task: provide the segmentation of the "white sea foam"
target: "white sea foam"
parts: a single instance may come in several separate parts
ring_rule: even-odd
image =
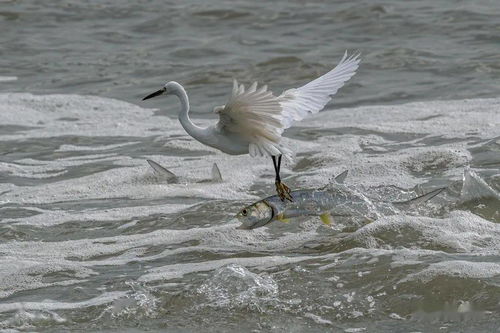
[[[186,264],[175,264],[152,269],[151,272],[141,276],[140,281],[148,282],[160,280],[166,280],[180,278],[190,273],[194,273],[210,271],[232,264],[239,265],[246,267],[256,267],[259,269],[263,269],[280,265],[294,263],[314,258],[311,256],[289,257],[285,256],[268,256],[264,257],[240,258],[234,258],[217,260],[201,262],[194,265],[192,263]]]
[[[477,252],[482,253],[488,252],[497,254],[500,249],[500,225],[486,220],[474,214],[464,211],[452,211],[448,217],[440,219],[428,217],[402,216],[388,216],[378,220],[359,229],[350,236],[351,239],[355,239],[368,246],[375,247],[386,245],[397,247],[409,242],[419,242],[421,246],[427,244],[428,247],[448,247],[456,251],[473,253]],[[408,238],[402,239],[403,243],[399,243],[397,239],[391,239],[393,234],[405,234]],[[415,237],[412,239],[408,237]]]
[[[113,144],[108,145],[92,146],[78,145],[64,144],[59,147],[56,151],[58,152],[75,151],[93,151],[108,150],[116,148],[124,147],[140,143],[141,142],[125,142],[127,143]]]
[[[19,310],[21,309],[30,311],[31,310],[57,310],[78,309],[105,304],[107,304],[121,297],[126,296],[126,292],[116,291],[114,292],[106,292],[98,296],[85,301],[77,302],[62,302],[50,300],[46,300],[42,302],[25,302],[3,303],[0,304],[0,312],[7,312]]]
[[[498,127],[500,123],[498,112],[500,105],[500,99],[492,98],[488,99],[473,99],[450,101],[437,101],[415,102],[401,105],[381,106],[368,106],[346,109],[338,109],[333,112],[323,112],[306,123],[310,126],[323,127],[325,123],[335,123],[335,127],[352,127],[375,131],[381,133],[406,133],[421,134],[427,136],[442,136],[446,138],[469,138],[473,137],[484,138],[490,138],[499,135]],[[419,142],[421,138],[417,138],[409,142]]]
[[[106,161],[122,166],[133,167],[109,170],[93,175],[28,188],[16,187],[2,198],[2,202],[15,202],[20,198],[26,203],[40,204],[58,201],[125,197],[134,198],[146,198],[174,196],[183,197],[202,197],[214,199],[229,198],[249,199],[248,189],[260,176],[268,178],[272,171],[267,160],[258,160],[254,162],[248,157],[227,156],[203,146],[199,146],[187,137],[178,123],[165,117],[153,116],[151,111],[119,101],[95,97],[63,95],[39,96],[27,94],[4,94],[0,96],[4,110],[0,114],[0,120],[5,124],[35,127],[24,133],[7,134],[1,137],[5,140],[21,138],[71,135],[100,136],[124,135],[142,137],[157,135],[158,119],[167,133],[182,137],[173,141],[186,142],[180,148],[195,151],[201,149],[214,154],[202,158],[190,159],[187,174],[183,157],[169,156],[150,156],[190,183],[192,179],[208,179],[210,163],[216,162],[221,169],[225,182],[221,184],[142,184],[137,175],[145,174],[144,161],[114,154],[89,155],[56,159],[52,161],[18,160],[16,164],[3,162],[1,168],[12,175],[30,178],[51,178],[64,175],[70,166],[78,166],[85,162]],[[421,171],[423,167],[443,168],[454,177],[471,157],[465,145],[456,142],[436,147],[415,147],[399,150],[392,154],[374,155],[358,154],[367,147],[392,146],[392,142],[377,135],[368,134],[361,137],[354,135],[343,135],[332,140],[330,136],[323,135],[313,142],[285,139],[288,144],[294,146],[299,154],[310,151],[319,151],[311,156],[321,162],[321,168],[315,168],[313,175],[308,170],[295,172],[299,181],[310,186],[322,184],[333,175],[345,168],[350,169],[350,178],[358,184],[371,185],[385,183],[409,188],[421,182],[413,173]],[[417,133],[429,137],[450,132],[449,117],[460,128],[458,123],[478,129],[469,137],[485,137],[492,134],[492,125],[499,116],[493,110],[499,101],[488,99],[462,102],[450,102],[414,103],[397,107],[387,106],[337,110],[334,117],[327,111],[304,123],[310,126],[331,124],[337,127],[354,127],[373,130],[373,124],[385,124],[384,131]],[[106,150],[125,146],[132,143],[124,143],[96,147],[68,145],[61,145],[59,151]],[[439,115],[448,121],[433,121],[421,119]],[[468,130],[452,131],[459,138]],[[59,119],[74,119],[67,122]]]
[[[2,256],[0,260],[0,281],[2,281],[2,288],[0,291],[0,298],[4,298],[16,292],[25,290],[34,289],[51,286],[66,286],[75,284],[83,281],[88,277],[93,274],[92,270],[69,260],[62,260],[56,256],[46,255],[33,256],[31,257],[14,253],[9,254],[0,252]],[[57,272],[65,272],[67,271],[72,272],[62,280],[51,282],[43,282],[45,275]]]
[[[235,178],[230,176],[238,171],[227,169],[226,178],[232,179],[232,182],[215,183],[211,182],[167,184],[155,183],[143,177],[147,175],[152,175],[150,168],[143,160],[126,159],[128,164],[135,164],[137,167],[126,167],[116,168],[90,175],[51,183],[41,184],[35,188],[30,186],[22,186],[11,188],[10,192],[2,195],[1,202],[18,202],[20,197],[25,204],[34,204],[69,201],[120,198],[126,197],[130,199],[180,197],[219,199],[251,199],[256,198],[246,193],[253,178],[250,171],[251,167],[241,161],[235,160],[233,164],[241,166],[240,171],[247,169],[246,176]],[[210,171],[211,163],[207,168],[206,161],[190,161],[189,175],[194,179],[210,179]],[[54,172],[57,166],[44,167],[28,167],[23,172],[30,172],[29,177],[33,177],[42,170]],[[10,170],[14,175],[24,174],[19,170],[20,166],[4,166],[4,170]],[[65,161],[66,165],[81,165],[82,161]],[[222,173],[227,168],[221,167]],[[173,171],[178,171],[174,166]]]
[[[321,317],[312,313],[305,313],[303,317],[308,318],[314,321],[315,323],[323,325],[334,325],[332,324],[334,323],[329,320],[324,319]]]
[[[385,154],[378,156],[359,154],[364,149],[387,150],[399,143],[383,136],[385,132],[410,136],[406,143],[424,146],[426,138],[441,137],[459,139],[488,138],[499,134],[500,117],[495,110],[500,103],[499,99],[477,99],[477,100],[413,103],[397,106],[375,106],[336,110],[334,114],[330,112],[324,112],[300,124],[311,127],[356,128],[383,134],[375,135],[368,132],[362,136],[351,134],[337,135],[322,132],[314,142],[308,141],[284,139],[286,145],[293,146],[297,154],[313,151],[318,151],[311,157],[319,159],[322,169],[317,175],[307,181],[323,180],[332,175],[334,170],[340,172],[339,165],[351,170],[351,176],[362,182],[373,184],[375,180],[392,184],[412,186],[418,181],[410,171],[418,171],[426,161],[452,163],[445,168],[459,167],[467,163],[470,155],[466,149],[466,142],[454,142],[436,147],[399,149],[396,154]],[[236,181],[244,178],[245,174],[270,174],[268,160],[259,160],[251,163],[256,167],[252,170],[245,168],[251,159],[247,157],[229,157],[189,139],[177,121],[165,117],[153,116],[152,111],[119,101],[95,97],[64,95],[37,96],[28,94],[1,94],[0,101],[4,110],[0,114],[0,123],[5,124],[35,127],[24,133],[2,135],[3,140],[23,138],[71,135],[94,136],[134,136],[139,137],[158,136],[166,132],[175,139],[167,141],[165,149],[174,148],[196,151],[205,151],[215,154],[218,158],[209,158],[221,164],[231,163],[229,170],[239,171],[224,178]],[[172,164],[181,164],[182,158],[170,158]],[[63,145],[61,150],[78,149],[74,146]],[[162,132],[157,132],[160,121]],[[94,147],[90,149],[105,149],[102,147]],[[89,150],[87,146],[80,150]],[[330,137],[335,135],[335,141]]]
[[[3,82],[7,82],[16,81],[18,78],[15,76],[0,76],[0,83]]]
[[[78,211],[50,210],[43,209],[36,207],[25,206],[24,208],[37,214],[32,216],[21,218],[4,218],[1,223],[13,225],[32,225],[40,227],[43,226],[51,226],[69,222],[75,222],[82,223],[82,228],[84,223],[95,221],[121,221],[133,218],[145,217],[158,214],[166,214],[176,212],[190,207],[192,205],[174,204],[167,205],[155,205],[114,208],[108,208],[101,210],[90,209],[86,210]]]
[[[472,279],[482,279],[500,276],[500,264],[493,262],[473,262],[461,260],[452,260],[450,261],[444,261],[430,264],[428,267],[419,272],[410,274],[399,282],[403,283],[409,281],[413,281],[417,280],[426,283],[437,277],[467,278]]]
[[[133,277],[146,285],[163,285],[177,279],[187,279],[232,265],[240,265],[254,278],[263,270],[271,271],[300,264],[346,294],[349,283],[371,278],[377,274],[375,267],[362,268],[345,277],[353,265],[381,265],[396,270],[420,266],[425,268],[398,280],[415,282],[430,281],[437,276],[462,276],[466,278],[492,278],[500,269],[494,264],[480,260],[481,256],[497,254],[500,249],[500,229],[493,223],[470,212],[453,210],[439,217],[401,216],[383,217],[350,233],[339,235],[324,227],[315,218],[305,219],[299,227],[288,223],[286,232],[275,224],[254,231],[236,230],[237,223],[232,219],[213,221],[205,218],[213,209],[232,217],[230,204],[255,201],[266,183],[272,192],[273,169],[268,159],[253,159],[247,156],[229,156],[202,145],[189,138],[177,121],[163,116],[154,115],[154,111],[119,101],[89,96],[0,94],[0,121],[7,129],[0,134],[0,140],[16,147],[30,141],[47,144],[48,155],[15,153],[0,162],[0,172],[13,182],[0,184],[0,214],[11,214],[1,219],[0,227],[11,238],[0,244],[0,298],[15,298],[18,292],[48,287],[90,284],[108,267],[112,271],[138,264],[144,268]],[[305,126],[295,138],[285,138],[284,143],[294,148],[297,155],[294,163],[285,162],[283,174],[297,183],[296,187],[325,185],[332,176],[346,169],[350,171],[347,183],[366,189],[383,185],[410,188],[432,178],[435,173],[449,180],[461,181],[464,168],[472,159],[470,145],[498,135],[500,98],[468,101],[415,103],[397,106],[373,106],[324,112],[300,124]],[[81,308],[109,303],[124,296],[125,292],[111,292],[85,302],[44,301],[2,303],[0,312],[14,311],[20,307],[28,311],[49,311]],[[82,232],[105,231],[113,236],[72,237],[65,240],[43,241],[24,239],[24,230],[57,230],[59,240],[65,236],[66,223],[81,226]],[[471,172],[463,182],[471,189],[462,193],[462,201],[477,197],[488,184]],[[169,184],[155,176],[145,158],[153,159],[180,177],[177,183]],[[305,316],[313,323],[331,325],[336,319],[323,313],[324,309],[312,306]],[[375,308],[367,300],[365,308],[347,307],[342,318],[352,318],[367,314]],[[147,222],[159,215],[168,222],[175,217],[179,219],[174,230],[161,226],[147,227]],[[441,263],[426,263],[427,258],[446,257],[450,253],[457,256],[465,252],[476,263],[449,258]],[[212,163],[219,164],[224,182],[220,183],[209,182]],[[164,155],[156,148],[141,155],[139,147],[151,144],[163,144]],[[283,287],[280,279],[275,279],[278,290]],[[203,204],[213,204],[218,208],[205,208]],[[337,280],[327,280],[333,273]],[[199,211],[196,218],[188,216]],[[368,295],[359,295],[365,301]]]
[[[42,138],[67,135],[76,135],[97,137],[102,136],[135,136],[140,137],[160,134],[157,131],[159,117],[167,130],[182,133],[170,118],[153,116],[153,110],[146,110],[134,105],[116,100],[97,97],[70,95],[52,95],[42,96],[29,94],[9,93],[0,95],[0,104],[2,108],[0,115],[0,123],[7,125],[16,125],[34,127],[26,133],[21,133],[1,135],[0,139],[7,140],[26,139],[27,136],[33,138]]]
[[[497,110],[500,104],[500,99],[473,99],[475,100],[422,102],[391,106],[373,106],[336,110],[332,112],[323,112],[301,124],[307,126],[314,132],[316,128],[353,128],[368,131],[363,135],[351,134],[352,130],[341,136],[336,132],[320,131],[318,137],[312,142],[302,142],[298,145],[300,154],[302,146],[314,152],[312,158],[318,159],[322,170],[312,177],[308,174],[307,182],[319,182],[339,171],[339,164],[350,170],[350,177],[354,177],[357,182],[373,186],[377,184],[391,184],[403,187],[411,187],[422,181],[413,174],[422,170],[424,166],[432,171],[443,171],[457,178],[470,159],[467,143],[479,138],[484,139],[500,135],[500,116]],[[433,145],[432,140],[438,138],[455,139],[444,144]],[[381,149],[385,151],[396,150],[390,154],[369,154],[370,150],[376,151]],[[397,139],[398,135],[407,139]],[[405,148],[405,144],[413,146]],[[394,140],[389,134],[394,134]]]

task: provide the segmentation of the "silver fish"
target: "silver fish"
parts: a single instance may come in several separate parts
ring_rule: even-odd
[[[285,222],[290,218],[301,216],[319,216],[324,224],[330,225],[333,221],[333,216],[362,216],[377,219],[380,215],[393,214],[397,210],[394,208],[406,209],[417,205],[428,200],[442,192],[446,188],[440,188],[420,196],[404,202],[382,203],[376,203],[360,193],[340,183],[335,183],[320,189],[311,189],[292,191],[291,194],[294,201],[282,201],[279,196],[274,195],[254,203],[242,209],[235,217],[242,223],[239,229],[254,229],[265,225],[273,221],[278,220]],[[341,178],[345,178],[346,171],[336,178]],[[375,216],[369,216],[375,214]]]

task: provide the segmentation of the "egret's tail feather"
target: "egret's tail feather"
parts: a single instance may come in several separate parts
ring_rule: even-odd
[[[288,161],[293,162],[295,159],[295,155],[293,151],[279,144],[277,144],[268,140],[262,139],[257,142],[249,144],[249,152],[250,156],[255,157],[264,157],[277,156],[281,155],[285,157]]]
[[[279,146],[281,147],[279,148],[282,154],[288,162],[293,163],[295,160],[295,156],[296,158],[295,152],[283,146]]]

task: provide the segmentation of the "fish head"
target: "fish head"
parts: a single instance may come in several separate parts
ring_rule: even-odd
[[[273,220],[274,213],[272,206],[264,200],[262,200],[257,202],[242,209],[235,217],[243,224],[238,228],[243,229],[252,229],[260,227],[265,225]]]

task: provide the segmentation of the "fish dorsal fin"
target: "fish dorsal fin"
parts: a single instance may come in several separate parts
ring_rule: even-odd
[[[464,202],[472,200],[483,198],[493,198],[500,201],[500,193],[495,190],[482,178],[474,171],[468,167],[464,169],[463,179],[463,183],[462,188],[460,194],[460,202]]]
[[[335,177],[335,181],[340,184],[343,184],[348,174],[348,170],[346,170],[344,171]]]
[[[335,188],[337,185],[342,184],[343,184],[348,174],[348,170],[346,170],[334,177],[334,180],[330,183],[318,189],[322,190],[326,190],[330,188]]]
[[[398,208],[401,209],[409,209],[418,206],[418,205],[427,201],[439,194],[447,188],[445,186],[444,188],[440,188],[427,193],[412,199],[406,201],[396,202],[391,203]]]
[[[214,163],[213,164],[211,171],[211,178],[212,182],[221,182],[223,181],[220,170],[217,165],[218,164]]]
[[[173,173],[156,162],[153,161],[148,159],[147,161],[149,164],[158,175],[165,177],[168,181],[172,181],[177,179],[177,176]]]

